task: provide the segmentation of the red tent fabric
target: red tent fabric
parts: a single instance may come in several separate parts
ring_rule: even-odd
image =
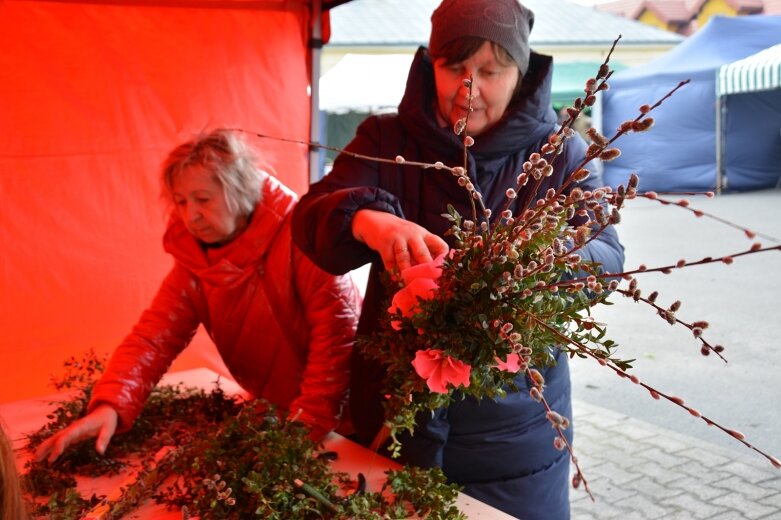
[[[158,169],[168,150],[204,129],[220,126],[236,127],[290,139],[308,141],[310,117],[308,45],[312,14],[309,0],[147,2],[0,1],[0,241],[4,247],[0,262],[0,347],[3,377],[0,381],[0,402],[49,393],[48,375],[61,373],[63,360],[72,355],[80,358],[89,348],[107,354],[123,339],[149,302],[173,261],[162,251],[161,238],[167,216],[159,199]],[[288,186],[301,193],[308,184],[307,146],[264,139],[256,141],[265,162]],[[203,333],[174,367],[211,366],[219,359]]]

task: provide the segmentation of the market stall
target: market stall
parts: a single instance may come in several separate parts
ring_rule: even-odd
[[[716,93],[716,126],[717,132],[716,153],[718,185],[736,189],[766,188],[781,185],[781,94],[781,43],[767,48],[746,58],[722,65],[717,72]]]

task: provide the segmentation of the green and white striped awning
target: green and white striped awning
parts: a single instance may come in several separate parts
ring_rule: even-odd
[[[767,48],[746,58],[721,66],[718,72],[718,81],[716,82],[717,96],[721,96],[758,91],[771,90],[781,88],[781,44]]]

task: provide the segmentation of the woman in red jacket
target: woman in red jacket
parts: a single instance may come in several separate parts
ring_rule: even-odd
[[[174,208],[163,240],[165,249],[176,261],[150,306],[112,356],[105,373],[95,385],[87,415],[39,445],[36,458],[54,460],[72,443],[96,436],[96,449],[103,454],[114,432],[129,429],[143,407],[147,397],[178,354],[186,347],[202,322],[235,380],[252,395],[269,401],[312,428],[312,436],[318,439],[337,426],[348,384],[348,365],[359,313],[360,297],[349,276],[333,276],[316,267],[291,241],[290,216],[297,201],[295,194],[273,177],[257,168],[250,148],[232,131],[219,129],[176,147],[168,156],[162,171],[163,196]]]

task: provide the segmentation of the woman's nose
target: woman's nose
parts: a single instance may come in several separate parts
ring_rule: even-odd
[[[479,83],[476,78],[472,75],[468,75],[462,82],[462,92],[464,96],[468,101],[470,94],[472,99],[479,97],[480,92],[479,87]]]
[[[200,212],[193,206],[188,204],[180,209],[181,214],[181,218],[182,218],[184,222],[191,223],[196,222],[200,216]]]

